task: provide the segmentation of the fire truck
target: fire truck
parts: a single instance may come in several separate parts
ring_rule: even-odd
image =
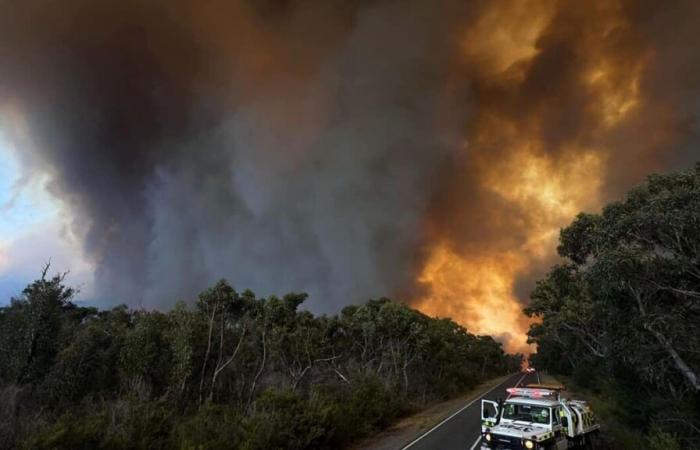
[[[594,449],[599,429],[595,415],[585,401],[571,400],[561,397],[560,392],[563,388],[543,385],[529,385],[524,388],[515,387],[507,389],[509,396],[506,400],[497,402],[482,399],[481,410],[482,430],[481,449],[528,449],[560,450],[573,448]]]

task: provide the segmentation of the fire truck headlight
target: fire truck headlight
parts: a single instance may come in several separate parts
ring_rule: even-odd
[[[486,433],[485,435],[485,439],[489,442],[490,442],[492,438],[490,433]]]
[[[534,444],[533,441],[530,440],[526,440],[525,443],[525,447],[528,449],[532,449],[534,448]]]

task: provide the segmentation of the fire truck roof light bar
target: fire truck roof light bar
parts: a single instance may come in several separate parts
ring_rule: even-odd
[[[558,392],[552,390],[532,388],[522,388],[512,387],[507,389],[508,393],[513,396],[530,398],[537,399],[558,400],[559,396]]]

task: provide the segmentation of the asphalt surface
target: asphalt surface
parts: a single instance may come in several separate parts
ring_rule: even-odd
[[[508,398],[507,388],[519,385],[525,385],[538,382],[538,377],[536,373],[526,374],[518,373],[484,394],[466,404],[463,408],[434,427],[403,448],[413,450],[469,450],[473,448],[478,448],[481,430],[481,399],[494,400]]]

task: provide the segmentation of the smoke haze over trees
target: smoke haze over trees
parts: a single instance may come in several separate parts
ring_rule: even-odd
[[[368,8],[330,3],[277,5],[273,2],[212,2],[206,8],[192,2],[72,2],[62,4],[43,2],[14,7],[2,20],[2,53],[8,63],[0,81],[4,101],[22,115],[29,132],[23,148],[28,166],[50,172],[53,192],[67,203],[87,253],[97,261],[97,286],[106,300],[169,307],[177,295],[192,295],[224,275],[264,293],[308,288],[318,311],[337,311],[343,303],[363,300],[378,293],[390,294],[412,282],[423,236],[422,223],[432,186],[459,136],[449,135],[464,119],[465,105],[451,105],[441,90],[448,56],[434,50],[445,47],[438,30],[445,23],[427,5],[405,17],[399,4]],[[417,39],[425,57],[417,57],[417,48],[401,44],[408,31]],[[432,115],[442,110],[447,124]],[[395,17],[387,28],[382,18]]]
[[[68,0],[58,1],[0,2],[0,110],[3,132],[10,136],[22,161],[24,176],[46,175],[49,189],[70,217],[69,227],[94,267],[97,298],[105,304],[171,306],[177,297],[188,298],[222,277],[265,294],[301,290],[310,291],[309,308],[321,312],[338,312],[343,305],[379,295],[406,298],[427,313],[451,316],[473,329],[511,339],[528,328],[517,304],[552,260],[551,244],[557,232],[578,210],[594,208],[640,180],[649,170],[683,166],[691,159],[697,132],[699,3],[631,1],[445,1],[258,1],[168,2]],[[494,324],[488,311],[499,307],[507,318]]]

